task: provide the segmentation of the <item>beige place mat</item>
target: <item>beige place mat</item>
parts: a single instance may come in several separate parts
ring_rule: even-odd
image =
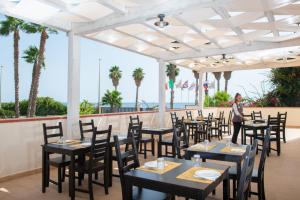
[[[221,173],[223,173],[223,170],[218,170],[209,168],[201,167],[193,167],[189,169],[176,177],[176,178],[180,179],[185,180],[196,182],[202,183],[209,184],[213,182],[212,180],[203,179],[194,177],[195,172],[199,170],[213,170],[217,171]]]
[[[69,145],[78,144],[82,142],[79,140],[68,140],[63,143],[61,143],[55,142],[51,144],[65,145]]]
[[[190,147],[189,146],[189,150],[196,151],[209,151],[213,149],[215,146],[216,148],[216,144],[208,144],[207,146],[207,150],[205,149],[205,145],[201,143],[193,145]]]
[[[204,117],[200,116],[196,117],[196,120],[201,121],[205,120],[204,119]]]
[[[183,163],[178,163],[169,161],[166,161],[164,162],[168,165],[163,169],[157,169],[147,168],[144,166],[142,166],[136,169],[142,170],[148,172],[156,173],[159,174],[163,174],[181,165]]]
[[[242,154],[246,151],[246,149],[241,147],[231,147],[227,146],[223,148],[222,147],[221,152],[226,153]]]

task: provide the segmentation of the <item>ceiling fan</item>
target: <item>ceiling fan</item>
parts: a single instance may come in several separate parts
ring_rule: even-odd
[[[234,59],[235,58],[231,56],[229,57],[225,55],[227,54],[222,54],[222,56],[219,61],[214,62],[218,64],[221,63],[225,63],[223,64],[230,62],[230,60]]]

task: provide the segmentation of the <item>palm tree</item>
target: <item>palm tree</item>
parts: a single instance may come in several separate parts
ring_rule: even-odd
[[[13,33],[14,59],[14,70],[15,98],[15,114],[17,119],[20,115],[19,100],[19,42],[20,38],[19,31],[23,29],[24,21],[11,17],[7,16],[5,20],[0,22],[0,35],[4,36],[8,36],[11,33]]]
[[[39,55],[39,49],[35,46],[30,46],[29,48],[24,51],[24,54],[22,58],[24,58],[27,63],[32,64],[33,64],[32,77],[31,88],[29,98],[29,102],[32,101],[32,94],[33,96],[32,88],[34,88],[34,83],[36,75],[35,73],[36,73],[35,69],[37,68],[38,59]],[[27,115],[27,117],[33,117],[29,114],[31,114],[31,105],[30,107],[28,102]],[[42,65],[43,69],[45,67],[45,63],[43,61]]]
[[[135,81],[136,87],[137,85],[136,90],[136,96],[135,107],[137,111],[138,104],[138,100],[139,88],[143,79],[144,79],[144,76],[145,74],[142,68],[137,68],[133,71],[133,75],[132,75]]]
[[[223,71],[223,76],[225,80],[225,92],[229,91],[228,90],[228,81],[229,81],[231,77],[232,71],[225,71],[224,73]]]
[[[107,91],[104,95],[104,97],[102,97],[102,104],[105,105],[110,105],[111,112],[112,112],[116,109],[115,108],[121,107],[122,103],[122,100],[121,93],[116,90],[110,92],[108,89]]]
[[[196,80],[195,96],[195,105],[198,105],[198,101],[199,91],[199,73],[197,71],[193,70],[193,73]]]
[[[214,75],[216,80],[217,80],[217,91],[220,91],[220,86],[221,72],[213,72]]]
[[[113,87],[114,85],[115,89],[116,91],[119,84],[119,80],[120,80],[122,76],[122,72],[119,67],[115,65],[116,66],[112,66],[110,69],[109,77],[112,79]]]
[[[43,67],[45,58],[44,54],[45,52],[46,41],[49,37],[49,34],[57,33],[57,31],[53,29],[35,24],[25,24],[24,26],[27,33],[41,33],[40,40],[39,50],[36,63],[34,66],[32,76],[33,76],[32,81],[29,97],[28,107],[28,111],[27,115],[28,117],[32,117],[35,115],[36,109],[38,91],[40,75],[41,73],[41,68]]]
[[[170,63],[170,64],[167,65],[166,73],[169,78],[170,81],[174,81],[172,82],[175,83],[176,77],[177,75],[178,77],[179,71],[179,67],[178,69],[176,65]],[[170,105],[170,109],[173,109],[174,99],[174,87],[172,87],[171,90]]]

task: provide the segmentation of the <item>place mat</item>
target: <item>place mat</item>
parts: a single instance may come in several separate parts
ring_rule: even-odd
[[[211,180],[198,178],[196,177],[194,177],[195,172],[199,170],[214,170],[219,172],[221,173],[225,172],[223,170],[219,170],[208,168],[203,167],[199,166],[200,167],[193,167],[184,172],[176,177],[176,178],[180,179],[185,180],[196,182],[208,184],[210,184],[214,181]]]
[[[193,121],[189,119],[188,119],[184,119],[183,122],[185,123],[189,123]]]
[[[69,145],[78,144],[82,142],[79,140],[68,140],[62,143],[58,143],[58,141],[51,144],[65,145]]]
[[[159,174],[163,174],[181,165],[182,163],[173,162],[169,161],[165,161],[165,162],[167,165],[164,169],[148,168],[147,168],[144,166],[142,166],[136,169],[142,170],[148,172],[156,173]]]
[[[246,151],[246,149],[241,147],[233,147],[227,146],[223,148],[222,147],[221,152],[226,153],[242,154]]]
[[[205,120],[204,119],[204,117],[200,116],[196,117],[196,120],[201,121]]]
[[[191,145],[193,146],[189,147],[189,150],[196,151],[209,151],[213,149],[215,146],[216,148],[216,144],[208,144],[207,146],[207,150],[205,149],[205,145],[201,143],[197,143],[199,144]]]

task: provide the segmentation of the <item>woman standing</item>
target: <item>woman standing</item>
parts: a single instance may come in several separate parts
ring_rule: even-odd
[[[243,108],[241,102],[242,97],[241,96],[239,93],[236,93],[234,103],[232,107],[233,112],[233,116],[232,123],[233,121],[234,130],[232,138],[232,143],[237,143],[238,134],[239,134],[243,119],[244,119],[243,114]]]

